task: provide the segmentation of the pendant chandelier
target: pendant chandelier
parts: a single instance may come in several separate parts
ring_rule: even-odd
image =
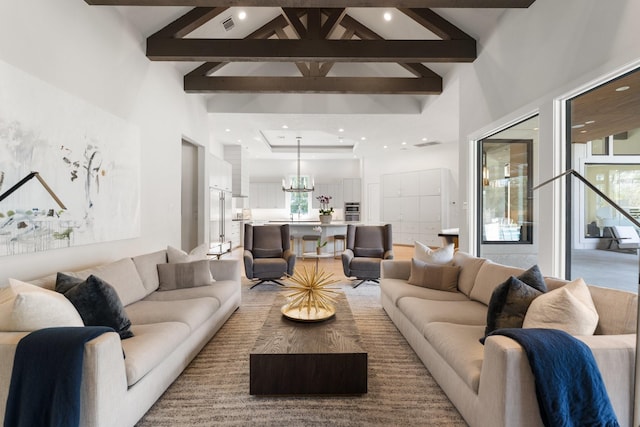
[[[282,189],[284,192],[301,193],[314,192],[314,187],[313,182],[310,188],[306,187],[306,184],[303,185],[300,174],[300,157],[301,137],[296,137],[297,141],[297,173],[295,185],[294,185],[293,179],[288,187],[285,186],[285,181],[283,178],[282,185]]]

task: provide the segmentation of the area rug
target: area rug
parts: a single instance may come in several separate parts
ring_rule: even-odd
[[[360,396],[308,397],[258,397],[249,395],[249,353],[258,335],[259,330],[281,288],[268,283],[250,290],[248,282],[244,280],[241,306],[136,426],[142,427],[173,426],[241,426],[254,425],[277,426],[400,426],[404,425],[445,426],[466,426],[465,422],[385,313],[380,304],[378,285],[364,284],[353,290],[350,283],[335,284],[346,294],[363,341],[363,346],[368,352],[368,393]]]

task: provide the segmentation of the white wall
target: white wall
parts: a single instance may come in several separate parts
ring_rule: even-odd
[[[89,6],[82,0],[23,0],[0,2],[0,59],[26,72],[123,119],[139,128],[142,154],[141,175],[141,236],[134,239],[0,258],[0,284],[10,277],[28,279],[59,271],[72,269],[164,248],[169,244],[180,247],[180,169],[181,141],[183,137],[201,144],[208,144],[205,102],[201,97],[183,94],[182,77],[171,65],[149,62],[144,55],[145,39],[129,26],[115,8]]]
[[[540,148],[538,165],[534,172],[534,183],[549,178],[564,169],[564,160],[560,152],[553,151],[561,142],[562,135],[554,126],[556,100],[610,73],[623,68],[640,59],[637,19],[640,14],[640,3],[636,0],[615,0],[604,2],[597,0],[538,0],[528,9],[506,11],[492,36],[479,42],[479,57],[472,65],[459,65],[453,77],[460,80],[460,198],[472,207],[474,189],[469,182],[470,140],[482,137],[511,121],[537,111],[540,115]],[[546,231],[534,236],[540,243],[539,263],[546,274],[561,274],[562,224],[552,209],[539,207],[562,203],[560,195],[554,194],[550,187],[539,191],[535,196],[536,229]],[[461,213],[461,238],[461,249],[470,251],[470,209]]]

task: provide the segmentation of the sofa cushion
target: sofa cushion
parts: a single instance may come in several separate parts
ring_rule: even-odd
[[[464,325],[448,323],[434,322],[426,326],[424,333],[426,338],[436,351],[451,367],[466,384],[476,393],[478,392],[480,376],[484,357],[484,349],[478,340],[483,336],[484,326]]]
[[[412,258],[411,273],[408,282],[409,284],[439,290],[453,292],[457,292],[458,277],[460,269],[459,267],[437,264],[431,264]]]
[[[415,240],[414,245],[414,251],[413,258],[417,259],[424,262],[432,264],[447,264],[452,262],[454,254],[454,245],[453,243],[443,247],[435,249],[432,249],[427,245]]]
[[[469,296],[473,300],[479,301],[487,305],[489,304],[493,290],[500,284],[506,281],[511,276],[517,276],[523,272],[524,270],[520,268],[501,265],[488,260],[486,260],[482,265],[479,270]]]
[[[521,328],[528,308],[534,299],[542,294],[543,292],[512,276],[496,288],[493,293],[488,307],[485,336],[497,329],[506,328]]]
[[[408,284],[406,280],[400,279],[395,279],[385,278],[380,281],[381,292],[387,296],[396,306],[399,299],[403,297],[413,297],[430,300],[439,301],[469,301],[468,297],[459,292],[450,292],[420,287]]]
[[[211,284],[210,260],[200,260],[186,263],[165,263],[157,265],[160,284],[158,290],[165,291],[186,288],[203,286]]]
[[[400,310],[422,334],[429,323],[436,322],[443,322],[472,325],[480,325],[484,327],[486,320],[487,307],[482,304],[475,301],[440,301],[428,300],[412,297],[403,297],[398,300],[397,305]]]
[[[165,250],[155,252],[133,257],[132,259],[134,263],[142,282],[148,294],[156,290],[159,286],[159,279],[157,266],[160,264],[167,263],[167,251]]]
[[[540,296],[531,303],[524,320],[523,327],[528,328],[542,328],[559,329],[573,335],[593,335],[598,323],[598,315],[589,290],[583,279],[579,278],[559,288]]]
[[[85,280],[91,275],[96,276],[108,283],[114,288],[118,295],[121,302],[125,306],[141,299],[147,295],[147,291],[139,275],[135,265],[131,258],[125,258],[115,262],[87,269],[65,274]]]
[[[147,296],[144,300],[153,301],[169,301],[195,299],[205,297],[209,297],[216,298],[221,306],[235,294],[239,292],[240,289],[237,282],[230,280],[219,280],[209,286],[204,286],[192,288],[188,288],[159,292],[155,292]]]
[[[68,299],[59,293],[13,279],[9,279],[9,285],[0,289],[0,331],[11,332],[29,332],[48,327],[84,326],[82,319],[77,311]]]
[[[61,293],[74,305],[81,317],[85,326],[105,326],[113,328],[123,340],[133,336],[130,329],[131,323],[115,290],[111,285],[97,276],[91,275],[85,280],[79,279],[59,272],[55,290]]]
[[[133,325],[149,324],[167,322],[180,322],[188,325],[191,331],[195,330],[211,317],[220,306],[218,300],[212,297],[204,297],[200,298],[184,300],[158,301],[142,300],[128,306],[125,309]]]
[[[122,342],[123,351],[126,356],[124,360],[127,380],[127,385],[131,386],[137,382],[169,356],[190,334],[190,329],[186,324],[179,322],[166,322],[162,323],[139,325],[133,325],[132,329],[135,336]]]
[[[595,333],[604,335],[625,334],[635,334],[638,309],[638,295],[634,293],[588,285],[595,306],[599,316],[598,326]]]
[[[454,254],[453,261],[453,265],[460,267],[461,271],[458,278],[458,290],[467,296],[469,296],[473,287],[479,270],[486,260],[487,259],[475,257],[464,252],[458,251]]]

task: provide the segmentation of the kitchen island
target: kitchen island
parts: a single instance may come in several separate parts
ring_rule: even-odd
[[[303,250],[303,245],[302,236],[309,235],[317,235],[321,242],[327,241],[327,245],[323,247],[323,252],[328,253],[333,253],[334,247],[334,241],[333,236],[338,235],[346,235],[347,225],[351,224],[358,225],[362,223],[357,222],[333,221],[329,224],[322,224],[318,221],[287,221],[272,220],[268,221],[254,221],[254,225],[279,225],[288,224],[290,229],[290,236],[295,240],[294,250],[297,256],[302,256]],[[316,250],[309,244],[305,251],[309,252]],[[321,231],[313,230],[319,226]]]

